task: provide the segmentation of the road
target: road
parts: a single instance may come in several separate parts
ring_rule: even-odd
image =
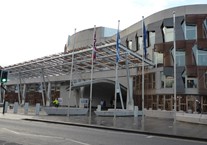
[[[58,145],[153,145],[194,145],[202,145],[207,144],[207,142],[194,141],[190,140],[186,140],[171,138],[162,137],[145,135],[133,133],[128,133],[115,131],[98,129],[83,127],[65,125],[45,123],[39,122],[35,122],[20,120],[14,120],[0,119],[0,145]]]

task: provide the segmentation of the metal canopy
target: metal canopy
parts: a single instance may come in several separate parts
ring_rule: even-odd
[[[43,57],[26,62],[21,63],[5,67],[4,66],[4,70],[6,70],[10,73],[8,74],[9,80],[17,80],[21,78],[27,79],[34,78],[39,78],[43,75],[44,77],[51,76],[58,76],[71,74],[70,73],[72,58],[72,53],[74,53],[74,67],[73,71],[81,73],[86,72],[90,72],[91,68],[92,50],[93,50],[92,46],[86,46],[88,47],[77,48],[68,52],[61,53]],[[96,60],[94,62],[94,72],[99,71],[111,70],[115,70],[116,56],[116,43],[113,39],[97,46]],[[120,55],[119,68],[124,69],[126,68],[126,60],[128,60],[128,68],[134,68],[140,66],[142,61],[142,56],[128,49],[120,44]],[[154,65],[150,60],[144,59],[145,65]]]

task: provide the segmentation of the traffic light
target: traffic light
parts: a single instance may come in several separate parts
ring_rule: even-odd
[[[8,72],[6,71],[2,71],[1,69],[1,83],[6,83],[7,81]]]

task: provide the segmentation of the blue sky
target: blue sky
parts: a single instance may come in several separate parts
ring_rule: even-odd
[[[94,25],[99,26],[104,26],[113,28],[117,28],[117,21],[120,20],[120,29],[124,29],[133,24],[141,20],[142,16],[146,17],[156,12],[169,8],[177,6],[195,4],[207,4],[207,0],[146,0],[142,1],[138,0],[0,0],[0,17],[1,21],[0,26],[0,51],[1,49],[0,66],[6,66],[11,65],[53,54],[63,52],[65,43],[66,43],[68,35],[73,35],[75,27],[79,31],[93,27]]]

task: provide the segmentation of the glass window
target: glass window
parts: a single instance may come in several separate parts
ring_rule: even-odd
[[[136,51],[140,49],[139,48],[138,36],[136,34],[135,38],[136,46]]]
[[[154,61],[156,65],[161,64],[163,64],[163,53],[155,52],[154,53]]]
[[[155,41],[155,32],[149,32],[149,46],[154,47]]]
[[[140,37],[138,37],[138,42],[139,48],[140,50],[143,46],[143,39],[140,35]]]
[[[197,88],[197,79],[195,78],[187,78],[187,88]]]
[[[196,64],[199,66],[207,66],[207,62],[206,64],[207,60],[207,51],[205,50],[199,50],[197,46],[198,45],[194,45],[193,50],[194,55],[196,59]]]
[[[185,52],[181,51],[176,51],[176,65],[179,66],[185,66]],[[171,51],[173,58],[174,61],[174,47]]]
[[[128,49],[133,50],[132,44],[132,40],[129,40],[128,43],[128,47],[127,45]],[[134,51],[135,51],[135,50],[134,49]]]
[[[154,53],[154,63],[158,65],[159,64],[163,64],[163,53],[155,52]]]
[[[157,53],[157,63],[160,64],[158,63],[163,64],[163,53]]]
[[[161,86],[161,88],[173,88],[174,82],[174,77],[172,76],[165,76],[163,72],[160,72]]]
[[[167,76],[165,82],[165,88],[172,88],[174,83],[174,78],[171,76]]]
[[[174,36],[174,32],[173,34],[174,31],[174,28],[169,28],[171,27],[167,28],[169,27],[163,27],[164,41],[164,42],[168,42],[173,41]]]
[[[185,35],[187,41],[188,40],[197,39],[196,36],[196,32],[197,34],[196,30],[196,26],[191,25],[193,26],[188,25],[190,26],[187,25],[186,28],[186,37]]]
[[[185,52],[180,51],[176,51],[176,62],[177,66],[185,66]]]
[[[183,21],[182,27],[184,32],[185,38],[185,40],[192,40],[197,39],[197,26],[192,24],[190,25],[188,25],[184,22]]]
[[[207,51],[202,50],[198,50],[198,65],[201,66],[207,66]]]

